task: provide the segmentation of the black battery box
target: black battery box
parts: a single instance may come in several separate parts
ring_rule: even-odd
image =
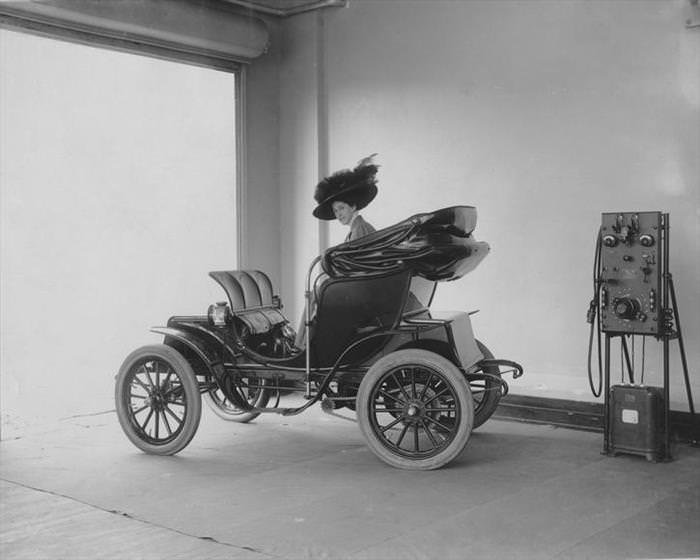
[[[609,437],[608,454],[624,453],[642,455],[651,461],[660,461],[665,459],[664,401],[663,388],[637,385],[615,385],[610,388],[609,417],[607,426]]]

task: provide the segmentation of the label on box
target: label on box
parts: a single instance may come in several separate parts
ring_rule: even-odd
[[[634,424],[638,424],[639,420],[638,410],[628,409],[622,409],[622,416],[621,418],[623,423]]]

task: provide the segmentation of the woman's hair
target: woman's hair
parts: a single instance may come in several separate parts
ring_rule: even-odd
[[[357,209],[359,204],[358,197],[353,196],[349,193],[343,196],[335,199],[333,202],[343,202],[352,207]]]

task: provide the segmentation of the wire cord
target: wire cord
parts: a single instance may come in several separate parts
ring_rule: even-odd
[[[600,228],[597,236],[593,268],[593,281],[594,291],[593,298],[590,303],[588,312],[587,319],[590,324],[590,330],[588,352],[588,379],[590,388],[594,397],[599,397],[602,392],[602,364],[601,345],[600,306],[600,296],[601,284],[600,277],[602,238],[602,228]],[[591,363],[593,348],[593,334],[597,330],[598,377],[597,384],[597,390],[594,384]]]

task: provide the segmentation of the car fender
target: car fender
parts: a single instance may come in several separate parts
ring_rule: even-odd
[[[411,319],[408,323],[413,326],[426,327],[430,329],[422,333],[421,337],[401,346],[403,348],[421,348],[438,353],[466,371],[482,360],[484,356],[478,348],[471,324],[469,313],[454,311],[431,311],[431,316],[427,318],[421,318]]]
[[[215,378],[218,378],[217,371],[217,367],[221,367],[223,363],[221,355],[213,350],[210,345],[206,344],[202,337],[199,333],[195,334],[182,328],[166,327],[152,327],[150,330],[155,333],[164,335],[165,339],[164,343],[171,346],[168,339],[173,339],[183,344],[196,355],[207,369],[209,374]],[[196,370],[199,368],[192,368]]]
[[[416,340],[412,340],[400,346],[393,351],[413,348],[418,349],[426,350],[442,356],[452,362],[458,367],[462,367],[453,347],[445,340],[426,336]]]
[[[433,315],[449,322],[449,330],[451,339],[462,367],[467,370],[485,358],[478,346],[474,334],[469,313],[458,311],[452,311],[450,312],[438,312]]]

